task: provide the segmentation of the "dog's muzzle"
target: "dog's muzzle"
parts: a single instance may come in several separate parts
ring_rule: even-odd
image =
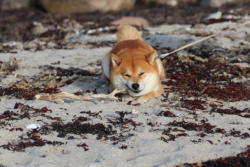
[[[126,86],[128,89],[134,93],[139,93],[143,90],[139,90],[140,86],[138,83],[133,83],[130,88],[127,84]]]

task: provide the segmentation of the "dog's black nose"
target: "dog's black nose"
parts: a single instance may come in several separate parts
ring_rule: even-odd
[[[138,90],[139,86],[139,84],[138,83],[134,83],[133,82],[132,87],[134,90]]]

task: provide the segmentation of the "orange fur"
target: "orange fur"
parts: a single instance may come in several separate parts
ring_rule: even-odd
[[[165,78],[165,74],[162,63],[157,57],[157,52],[149,45],[143,41],[139,33],[136,28],[127,25],[119,28],[117,35],[117,42],[108,55],[107,54],[103,60],[102,65],[104,75],[110,80],[110,91],[115,88],[118,89],[127,89],[130,95],[136,97],[140,97],[134,103],[142,103],[146,102],[149,98],[157,97],[161,95],[162,91],[161,79]]]

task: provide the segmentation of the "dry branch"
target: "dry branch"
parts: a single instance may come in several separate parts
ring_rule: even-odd
[[[210,35],[202,38],[198,40],[192,42],[184,45],[179,48],[172,51],[171,52],[159,55],[159,58],[162,59],[163,59],[168,56],[179,51],[192,46],[204,41],[216,36],[220,34],[221,33],[217,33]],[[244,22],[237,25],[235,28],[237,28],[237,27],[245,25],[250,24],[250,20],[248,20]]]
[[[115,89],[114,91],[109,94],[98,94],[92,95],[88,97],[85,97],[77,96],[73,94],[65,92],[62,92],[54,94],[44,93],[38,94],[34,97],[38,100],[50,101],[51,102],[62,103],[65,101],[62,99],[70,99],[80,101],[92,101],[98,99],[119,100],[118,99],[115,95],[119,93],[126,93],[126,90],[119,90]]]
[[[217,34],[212,34],[214,35],[210,35],[206,37],[200,39],[187,44],[175,50],[165,54],[160,55],[159,58],[162,59],[172,54],[184,49],[197,44],[198,43],[199,43],[215,36]]]

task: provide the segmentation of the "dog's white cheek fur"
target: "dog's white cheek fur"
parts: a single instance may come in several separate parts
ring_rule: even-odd
[[[114,76],[112,81],[111,81],[114,87],[117,89],[121,90],[122,89],[126,89],[127,87],[126,86],[126,82],[122,76],[121,75],[117,75],[115,78]]]

